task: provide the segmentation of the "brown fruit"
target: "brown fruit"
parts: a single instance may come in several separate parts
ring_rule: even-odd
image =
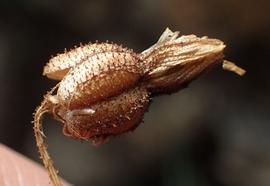
[[[39,151],[45,167],[48,169],[50,177],[54,185],[62,185],[47,150],[43,137],[42,124],[41,120],[44,113],[48,112],[53,114],[55,118],[63,124],[63,130],[64,134],[73,138],[98,143],[102,143],[108,136],[115,136],[135,129],[141,122],[144,114],[148,108],[150,96],[167,93],[179,90],[196,78],[205,71],[215,65],[222,63],[223,59],[223,51],[225,47],[222,41],[205,37],[200,38],[194,35],[191,35],[178,37],[179,32],[173,32],[168,29],[166,29],[156,44],[139,54],[115,44],[103,43],[98,43],[81,46],[52,58],[44,68],[43,74],[52,79],[61,80],[53,89],[44,96],[44,100],[37,109],[34,115],[34,130]],[[224,69],[230,70],[243,75],[243,70],[232,63],[224,62]]]

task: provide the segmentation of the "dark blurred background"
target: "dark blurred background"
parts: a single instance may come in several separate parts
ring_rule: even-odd
[[[44,121],[49,150],[62,176],[74,185],[85,186],[177,186],[270,186],[270,85],[269,81],[270,57],[270,3],[266,0],[219,0],[210,0],[206,1],[194,0],[99,0],[92,1],[52,0],[20,0],[15,1],[1,0],[0,5],[0,123],[0,141],[40,163],[32,129],[32,114],[36,106],[40,104],[43,94],[57,83],[42,76],[42,69],[51,56],[80,43],[98,40],[102,41],[109,40],[126,46],[140,52],[155,42],[166,27],[179,31],[183,34],[205,35],[223,40],[227,46],[225,53],[227,59],[235,62],[249,72],[243,77],[223,71],[220,66],[195,81],[186,89],[174,94],[155,98],[143,122],[134,132],[112,139],[106,144],[96,148],[90,144],[72,140],[62,135],[61,125],[47,116]]]

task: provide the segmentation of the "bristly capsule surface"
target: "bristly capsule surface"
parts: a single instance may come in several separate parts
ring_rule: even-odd
[[[51,113],[59,121],[63,124],[63,133],[67,136],[77,139],[93,142],[99,144],[103,143],[109,136],[116,136],[126,132],[134,130],[141,122],[150,102],[151,97],[162,94],[175,92],[183,88],[202,73],[216,65],[223,63],[223,69],[233,71],[240,75],[244,75],[244,70],[232,63],[227,61],[223,62],[223,51],[225,47],[224,43],[217,39],[212,39],[205,37],[198,37],[194,35],[179,36],[179,32],[173,32],[167,28],[156,43],[152,46],[140,53],[136,53],[128,49],[115,44],[107,43],[98,43],[82,45],[71,50],[58,55],[49,60],[44,69],[43,74],[49,78],[60,81],[53,89],[44,96],[44,100],[41,105],[37,109],[34,115],[34,130],[39,151],[45,167],[48,169],[51,180],[54,185],[62,185],[47,150],[42,129],[42,116],[46,113]]]

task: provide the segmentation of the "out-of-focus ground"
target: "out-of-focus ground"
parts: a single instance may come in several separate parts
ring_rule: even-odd
[[[61,125],[48,117],[44,120],[49,149],[62,176],[71,183],[81,186],[160,186],[266,186],[270,185],[270,79],[269,75],[270,65],[270,3],[266,0],[219,0],[200,1],[196,0],[119,0],[73,1],[35,0],[9,1],[5,0],[0,2],[0,141],[34,160],[39,161],[32,130],[32,113],[42,99],[42,95],[57,83],[42,76],[42,68],[52,55],[79,44],[97,40],[103,41],[108,40],[122,44],[139,52],[154,43],[167,26],[174,30],[180,30],[182,34],[196,34],[200,36],[206,35],[223,40],[226,44],[226,58],[247,69],[248,73],[243,77],[224,71],[219,67],[195,81],[186,89],[175,94],[154,98],[149,111],[145,116],[145,121],[133,132],[111,140],[105,145],[98,147],[62,136]]]

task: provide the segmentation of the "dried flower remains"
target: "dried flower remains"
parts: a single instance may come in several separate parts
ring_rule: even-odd
[[[173,32],[167,28],[161,36],[157,43],[141,53],[136,53],[131,50],[115,44],[107,43],[98,43],[83,45],[71,50],[58,55],[49,60],[44,69],[43,76],[60,81],[54,88],[45,95],[43,101],[34,114],[34,130],[37,144],[41,157],[46,168],[48,169],[51,180],[54,185],[61,185],[61,182],[53,165],[53,163],[47,151],[42,126],[42,116],[46,113],[51,113],[56,120],[60,121],[63,125],[63,133],[67,136],[80,140],[91,141],[97,144],[102,143],[110,136],[115,136],[135,129],[140,123],[149,105],[150,98],[157,95],[175,92],[183,88],[202,73],[216,65],[223,63],[223,68],[227,70],[233,71],[240,75],[244,75],[245,71],[231,62],[223,60],[224,55],[223,52],[225,46],[221,40],[204,37],[198,37],[194,35],[179,36],[179,32]]]

